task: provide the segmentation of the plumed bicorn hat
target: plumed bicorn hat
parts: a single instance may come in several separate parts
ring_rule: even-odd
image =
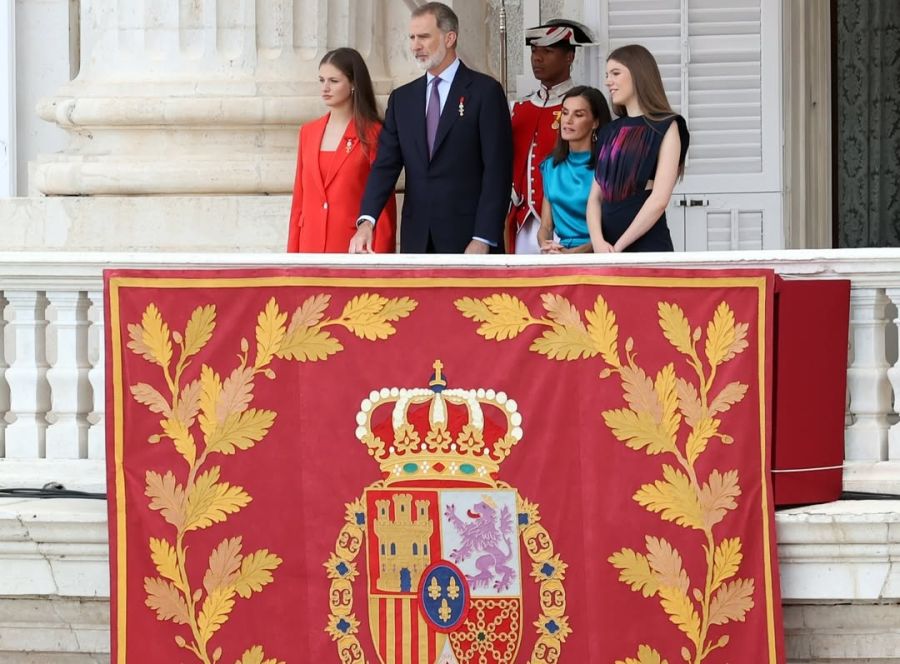
[[[527,46],[538,46],[575,47],[593,43],[593,39],[589,29],[585,26],[577,22],[564,19],[552,19],[542,25],[530,28],[525,31],[525,41]]]

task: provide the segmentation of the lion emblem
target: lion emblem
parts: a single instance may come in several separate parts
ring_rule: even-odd
[[[494,500],[489,496],[483,496],[481,500],[465,513],[469,520],[465,521],[456,514],[455,505],[447,505],[444,516],[457,532],[462,542],[461,546],[451,551],[450,560],[457,564],[464,562],[475,556],[474,564],[479,573],[465,575],[472,589],[484,588],[493,583],[494,590],[500,592],[508,590],[516,578],[516,570],[508,564],[514,556],[513,541],[513,515],[505,504],[499,511]]]

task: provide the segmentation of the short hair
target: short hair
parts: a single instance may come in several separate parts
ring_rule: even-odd
[[[434,15],[438,29],[443,33],[453,32],[459,35],[459,20],[457,15],[450,7],[443,3],[439,2],[428,2],[412,10],[411,17],[416,18],[428,14]]]

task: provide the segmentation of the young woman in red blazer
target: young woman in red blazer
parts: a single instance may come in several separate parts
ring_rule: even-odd
[[[370,76],[362,56],[352,48],[338,48],[327,53],[320,63],[319,78],[322,98],[330,112],[300,128],[298,156],[289,227],[287,252],[346,253],[356,229],[355,223],[366,182],[375,154],[381,127]],[[396,204],[393,194],[378,221],[373,245],[375,252],[395,252]]]

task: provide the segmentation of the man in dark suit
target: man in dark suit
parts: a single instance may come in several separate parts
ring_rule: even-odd
[[[412,14],[409,37],[412,53],[426,75],[395,90],[390,96],[376,156],[362,199],[357,231],[350,243],[350,253],[371,252],[374,223],[394,188],[401,169],[405,168],[405,193],[400,230],[400,251],[411,253],[485,253],[502,250],[504,221],[510,196],[512,160],[511,126],[507,102],[501,86],[495,79],[467,68],[457,57],[458,17],[449,7],[434,1],[418,7]]]

